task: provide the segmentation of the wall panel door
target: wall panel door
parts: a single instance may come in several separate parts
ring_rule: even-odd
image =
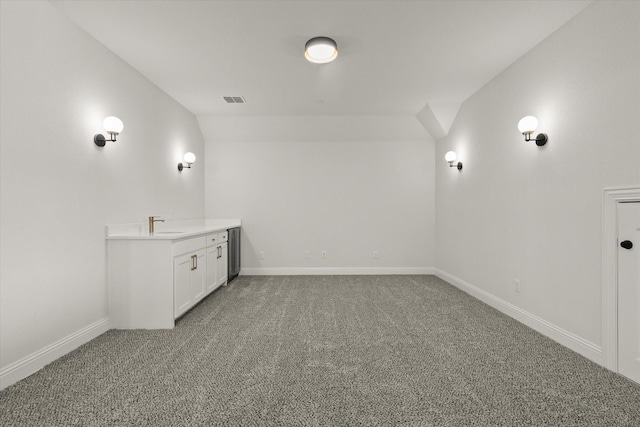
[[[636,382],[640,383],[640,202],[620,202],[618,206],[618,330],[618,372]]]

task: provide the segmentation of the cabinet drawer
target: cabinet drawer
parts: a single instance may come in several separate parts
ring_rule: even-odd
[[[227,242],[228,240],[228,231],[223,231],[225,232],[213,233],[206,236],[207,242],[207,247],[209,247],[217,245],[223,242]]]
[[[173,246],[173,255],[176,256],[187,253],[192,252],[205,247],[206,243],[205,236],[191,239],[176,242]]]
[[[207,247],[215,246],[216,245],[220,243],[220,241],[218,233],[213,233],[206,236],[207,241],[206,243]]]

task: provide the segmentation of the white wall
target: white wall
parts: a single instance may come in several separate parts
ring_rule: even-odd
[[[640,2],[595,2],[480,90],[464,103],[448,136],[437,142],[436,173],[437,268],[556,326],[597,347],[601,345],[601,269],[603,188],[613,186],[640,185],[640,142],[636,128],[640,114]],[[536,115],[540,122],[538,131],[548,133],[549,143],[540,149],[533,142],[525,143],[517,128],[518,119],[526,115]],[[465,166],[461,173],[450,169],[443,159],[447,150],[456,150]],[[512,284],[515,278],[522,280],[522,293],[514,292]]]
[[[185,151],[192,151],[203,158],[203,141],[196,118],[125,63],[61,15],[46,1],[15,2],[1,1],[1,175],[0,232],[1,236],[0,333],[0,366],[7,382],[12,373],[7,370],[37,353],[107,317],[104,226],[108,223],[140,222],[150,215],[163,215],[168,218],[200,218],[204,216],[203,169],[197,162],[192,170],[178,174],[176,166]],[[93,135],[102,131],[102,119],[108,115],[116,115],[124,121],[124,131],[115,142],[100,149],[93,144]],[[109,31],[109,22],[97,23]]]
[[[289,116],[285,117],[198,117],[206,143],[206,169],[205,173],[206,215],[211,218],[239,217],[243,221],[242,274],[281,273],[371,273],[426,272],[434,263],[434,186],[433,141],[415,118],[407,116]],[[264,260],[257,257],[260,250],[265,253]],[[327,251],[327,259],[321,259],[321,251]],[[310,252],[310,259],[304,259],[305,250]],[[373,251],[378,251],[379,259],[373,259]]]

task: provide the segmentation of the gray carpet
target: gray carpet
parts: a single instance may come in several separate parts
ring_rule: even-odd
[[[393,426],[640,426],[640,387],[598,366],[432,276],[310,276],[244,277],[215,292],[181,319],[173,331],[110,331],[0,393],[0,425],[5,426],[206,426],[220,425],[267,426],[303,425],[308,426],[378,425]]]

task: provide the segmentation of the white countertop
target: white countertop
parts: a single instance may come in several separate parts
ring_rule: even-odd
[[[167,220],[164,222],[156,222],[154,235],[150,235],[148,231],[148,222],[142,223],[118,224],[106,225],[105,230],[107,240],[176,240],[225,230],[241,226],[241,219],[211,219],[189,220]]]

